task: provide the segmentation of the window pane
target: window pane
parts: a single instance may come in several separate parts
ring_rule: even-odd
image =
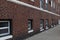
[[[8,27],[8,22],[0,22],[0,27]]]
[[[0,34],[7,33],[8,33],[8,29],[0,29]]]

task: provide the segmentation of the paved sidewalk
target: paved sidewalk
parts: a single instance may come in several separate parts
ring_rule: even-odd
[[[55,27],[43,32],[38,34],[26,39],[27,40],[60,40],[60,25],[59,25]]]

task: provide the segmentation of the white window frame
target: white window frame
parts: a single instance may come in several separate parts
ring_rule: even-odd
[[[53,1],[51,0],[51,7],[53,7]]]
[[[5,30],[3,29],[8,29],[8,32],[6,33],[0,34],[0,36],[2,36],[10,34],[10,21],[0,21],[1,22],[8,22],[8,26],[6,27],[0,27],[0,31],[1,29]]]

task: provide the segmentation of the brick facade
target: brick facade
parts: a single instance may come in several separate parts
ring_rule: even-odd
[[[10,2],[6,0],[0,0],[0,19],[11,19],[12,21],[12,28],[11,26],[12,30],[11,28],[12,32],[11,32],[13,36],[13,38],[11,39],[16,40],[20,40],[22,38],[27,37],[32,34],[36,33],[40,31],[40,19],[43,19],[44,21],[44,27],[45,29],[45,25],[46,19],[48,19],[49,25],[50,28],[51,26],[52,20],[53,18],[53,22],[56,24],[57,24],[58,18],[59,17],[52,14],[50,14],[46,12],[41,11],[28,7],[21,5],[16,4],[12,2]],[[40,6],[39,0],[36,0],[33,2],[29,0],[19,0],[29,4],[33,5],[37,7],[41,7]],[[28,19],[32,19],[33,21],[33,28],[34,32],[29,34],[28,31]],[[51,11],[52,10],[49,4],[49,10]],[[55,12],[55,11],[54,10],[54,12]]]

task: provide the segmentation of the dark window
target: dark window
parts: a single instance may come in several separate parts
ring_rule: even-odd
[[[48,7],[48,0],[45,0],[46,5],[45,3],[45,8],[47,11]]]
[[[40,21],[40,31],[43,31],[44,29],[44,20],[42,18]]]
[[[48,26],[49,25],[48,20],[47,18],[46,20],[46,26]]]
[[[8,27],[8,22],[0,22],[0,27]]]
[[[7,33],[8,33],[8,29],[0,29],[0,34]]]
[[[32,28],[32,20],[29,19],[28,22],[28,30],[31,30]]]
[[[44,8],[44,0],[40,0],[40,8]]]

